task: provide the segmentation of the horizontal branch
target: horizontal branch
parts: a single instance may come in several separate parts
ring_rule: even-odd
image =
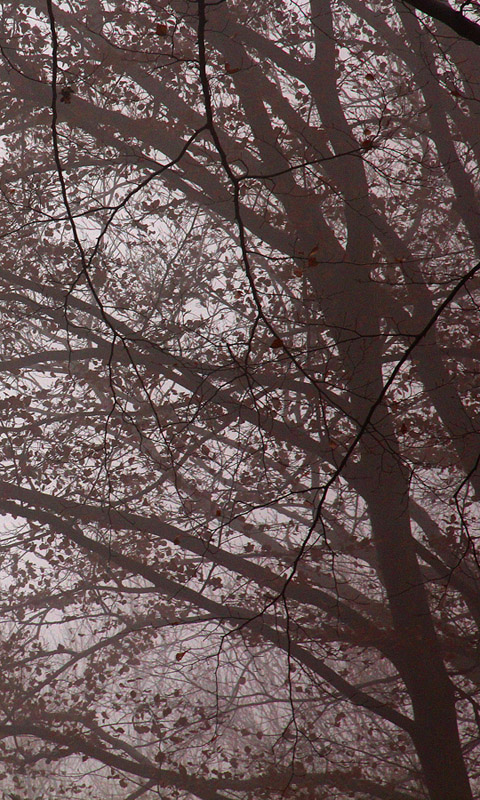
[[[460,36],[469,40],[475,44],[480,45],[480,24],[468,19],[463,13],[452,8],[448,3],[443,0],[402,0],[405,4],[413,7],[425,14],[448,26]],[[468,3],[463,4],[468,6]]]
[[[278,629],[278,616],[271,620],[276,627],[270,627],[268,616],[253,609],[249,609],[218,602],[189,587],[178,583],[170,577],[130,556],[125,555],[85,535],[77,528],[48,511],[41,509],[32,509],[5,499],[0,499],[0,507],[7,513],[49,526],[85,551],[95,554],[111,565],[115,564],[126,572],[141,576],[152,584],[165,596],[189,603],[214,615],[220,621],[237,631],[245,628],[282,650],[289,658],[293,658],[324,680],[340,693],[341,697],[358,707],[362,707],[410,733],[414,733],[415,725],[413,720],[389,706],[381,700],[373,697],[348,681],[305,648],[291,640],[290,631],[283,632]]]

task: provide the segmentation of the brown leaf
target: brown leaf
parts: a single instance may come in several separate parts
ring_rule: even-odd
[[[317,244],[310,252],[308,255],[308,259],[307,264],[310,267],[316,266],[319,263],[316,257],[317,253],[318,253],[319,247]]]
[[[183,652],[178,652],[175,657],[178,662],[182,660],[186,653],[185,651]]]
[[[61,89],[60,102],[67,103],[65,104],[70,104],[71,102],[71,98],[74,92],[74,88],[71,86],[66,86]]]

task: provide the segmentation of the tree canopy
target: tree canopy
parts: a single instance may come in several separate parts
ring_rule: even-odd
[[[280,800],[291,797],[308,800],[471,800],[480,790],[479,520],[480,156],[480,15],[477,3],[316,0],[283,3],[264,0],[31,0],[1,3],[0,311],[1,315],[0,525],[0,785],[4,800],[108,800]]]

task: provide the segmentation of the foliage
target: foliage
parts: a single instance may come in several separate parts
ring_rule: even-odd
[[[0,227],[2,328],[0,424],[2,518],[0,768],[4,797],[241,800],[291,797],[369,800],[465,800],[480,790],[479,734],[478,578],[479,410],[478,379],[480,51],[439,20],[414,11],[421,3],[339,0],[290,3],[139,0],[2,2]]]

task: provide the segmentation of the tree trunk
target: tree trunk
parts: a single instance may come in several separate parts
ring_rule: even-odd
[[[423,578],[416,558],[415,541],[411,533],[408,509],[408,477],[396,451],[393,430],[387,430],[388,418],[384,415],[381,423],[377,421],[374,435],[366,435],[361,445],[362,455],[358,468],[357,488],[364,498],[368,507],[380,573],[386,592],[392,617],[395,643],[398,649],[396,664],[411,698],[415,723],[415,731],[412,737],[420,761],[431,800],[472,800],[472,795],[462,754],[456,716],[454,690],[443,661],[429,606]],[[379,442],[379,427],[384,438]]]

